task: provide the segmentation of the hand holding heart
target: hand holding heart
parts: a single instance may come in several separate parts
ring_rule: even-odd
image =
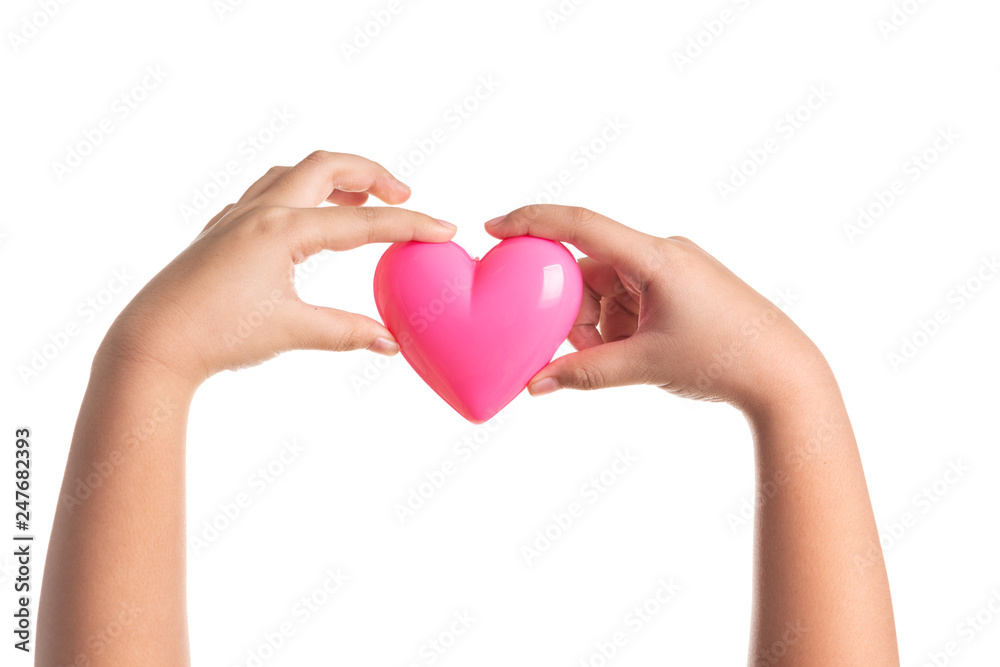
[[[274,167],[252,185],[237,202],[226,207],[207,224],[198,237],[142,289],[115,321],[97,354],[113,362],[135,362],[171,371],[184,383],[195,386],[218,371],[255,365],[291,349],[348,350],[367,348],[386,355],[399,351],[390,333],[381,323],[361,315],[303,303],[293,287],[294,266],[324,249],[345,251],[367,243],[409,241],[443,242],[453,237],[455,227],[422,214],[395,207],[362,207],[370,194],[389,204],[400,204],[410,197],[409,189],[378,164],[357,156],[316,151],[293,168]],[[315,208],[325,200],[339,206]]]
[[[487,222],[486,231],[500,239],[528,235],[570,243],[589,257],[579,261],[584,283],[583,303],[567,339],[580,351],[558,358],[536,374],[527,385],[533,395],[547,394],[560,388],[591,389],[640,384],[654,385],[684,397],[731,403],[744,410],[766,407],[808,386],[818,374],[831,375],[824,357],[803,332],[780,310],[693,242],[683,237],[660,238],[648,235],[583,208],[533,205]]]
[[[430,247],[433,265],[449,265],[479,285],[435,329],[436,340],[421,347],[407,307],[428,302],[412,272],[424,261],[396,246],[386,256],[410,257],[406,282],[389,280],[398,290],[379,299],[383,316],[397,306],[390,328],[365,316],[301,302],[292,286],[293,267],[324,248],[342,252],[366,243],[419,241],[438,245],[452,238],[455,227],[419,213],[392,207],[362,207],[370,194],[392,205],[407,200],[410,190],[379,165],[358,156],[316,152],[292,168],[276,166],[212,219],[192,244],[148,283],[115,321],[98,355],[154,365],[195,386],[217,371],[254,365],[289,349],[349,350],[363,348],[390,355],[399,350],[392,332],[407,335],[403,353],[436,390],[467,417],[479,422],[499,409],[526,385],[535,396],[563,388],[588,389],[648,383],[687,397],[729,401],[742,408],[768,404],[797,388],[826,363],[811,342],[784,314],[692,242],[676,237],[666,239],[650,236],[583,209],[558,206],[528,206],[486,223],[487,232],[502,240],[528,236],[569,243],[588,256],[576,267],[570,254],[556,244],[504,242],[490,253],[507,258],[477,264],[453,244]],[[565,335],[579,351],[544,365]],[[339,206],[315,208],[325,200]]]
[[[393,205],[408,199],[410,191],[381,166],[357,156],[316,152],[294,167],[275,167],[211,220],[189,246],[148,283],[116,319],[98,351],[74,433],[49,550],[39,614],[41,664],[72,661],[78,638],[108,625],[108,600],[137,600],[157,612],[103,664],[146,664],[155,651],[161,665],[188,663],[185,605],[185,436],[191,402],[198,385],[215,372],[256,364],[291,349],[399,351],[443,399],[471,421],[484,421],[525,388],[537,396],[562,388],[593,389],[633,384],[650,384],[687,397],[730,402],[744,411],[754,434],[758,484],[782,477],[782,487],[755,516],[754,626],[750,660],[769,655],[791,617],[818,631],[795,646],[794,664],[898,664],[890,594],[857,445],[836,383],[820,352],[784,314],[695,244],[681,237],[653,237],[581,208],[531,205],[490,221],[485,229],[501,241],[480,261],[450,242],[456,228],[426,215],[392,207],[363,207],[370,194]],[[293,286],[294,265],[323,249],[342,251],[377,242],[390,243],[374,274],[376,302],[385,322],[300,300]],[[597,420],[630,421],[636,411],[609,408],[573,418],[586,426]],[[120,463],[79,501],[80,483],[110,462]],[[579,350],[547,363],[566,338]],[[578,262],[562,242],[587,255]],[[865,554],[866,568],[857,568],[857,554]]]

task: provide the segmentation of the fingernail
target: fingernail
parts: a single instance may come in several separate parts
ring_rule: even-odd
[[[457,226],[451,223],[444,220],[439,219],[435,219],[438,223],[450,230],[456,230]]]
[[[529,394],[533,396],[540,396],[552,393],[562,388],[556,378],[550,377],[539,380],[528,387]]]
[[[507,217],[507,215],[503,215],[492,219],[486,222],[484,225],[488,227],[496,225]]]
[[[399,347],[397,343],[391,340],[379,336],[369,347],[368,350],[386,356],[393,356],[399,352]]]

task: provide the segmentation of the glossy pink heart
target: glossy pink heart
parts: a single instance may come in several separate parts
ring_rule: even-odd
[[[502,240],[479,261],[455,243],[396,243],[379,260],[374,279],[375,301],[383,321],[400,345],[402,355],[426,383],[453,408],[474,424],[485,422],[507,405],[551,358],[568,333],[578,313],[582,296],[582,279],[576,260],[562,244],[548,240],[525,236]]]

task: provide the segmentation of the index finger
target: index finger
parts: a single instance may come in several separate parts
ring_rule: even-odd
[[[556,205],[528,205],[486,223],[487,232],[498,238],[505,238],[526,235],[570,243],[588,256],[606,264],[627,269],[631,272],[644,273],[649,260],[653,257],[655,238],[584,208]]]
[[[279,206],[299,208],[314,207],[325,201],[336,191],[352,193],[369,193],[389,204],[400,204],[410,197],[410,189],[379,164],[357,155],[319,151],[315,151],[283,174],[258,196],[257,200],[264,206]]]
[[[337,251],[349,250],[366,244],[417,241],[437,243],[450,240],[456,231],[455,226],[427,215],[401,208],[391,207],[330,207],[284,210],[292,219],[289,227],[296,230],[300,251],[306,256],[318,253],[322,249]]]

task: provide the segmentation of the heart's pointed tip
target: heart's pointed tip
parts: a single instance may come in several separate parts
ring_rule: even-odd
[[[488,422],[496,416],[500,411],[500,409],[485,411],[475,411],[467,409],[462,410],[457,410],[462,417],[472,424],[477,425],[481,425]]]
[[[479,425],[484,424],[494,417],[496,413],[490,413],[485,415],[477,414],[472,414],[464,412],[459,412],[470,424]]]

